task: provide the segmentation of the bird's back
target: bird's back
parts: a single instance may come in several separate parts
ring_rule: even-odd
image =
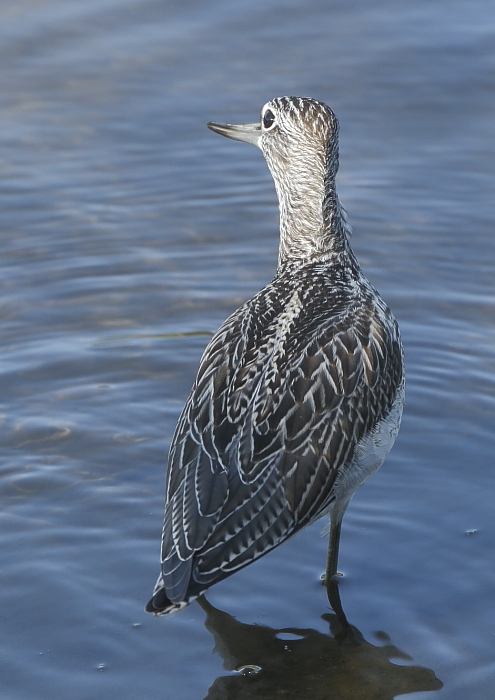
[[[277,546],[293,533],[331,509],[336,498],[345,498],[379,466],[395,437],[381,439],[381,428],[393,412],[400,414],[403,379],[401,343],[397,325],[388,307],[364,278],[352,254],[346,260],[281,266],[273,281],[228,318],[213,337],[203,355],[198,374],[176,428],[170,452],[162,551],[162,572],[147,610],[164,613],[181,607],[204,590]],[[385,445],[377,457],[366,457],[377,440]],[[394,424],[386,430],[397,431]]]

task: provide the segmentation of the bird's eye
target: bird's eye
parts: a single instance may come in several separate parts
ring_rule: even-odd
[[[270,129],[273,125],[275,122],[275,116],[269,108],[264,114],[262,119],[264,128],[266,129]]]

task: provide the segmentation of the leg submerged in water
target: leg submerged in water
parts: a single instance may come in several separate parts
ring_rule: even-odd
[[[343,627],[349,627],[347,619],[342,607],[340,596],[338,583],[339,575],[337,569],[342,517],[348,504],[343,508],[339,508],[337,512],[332,513],[330,517],[330,527],[326,566],[325,579],[325,583],[327,590],[327,595],[330,605],[334,611]]]

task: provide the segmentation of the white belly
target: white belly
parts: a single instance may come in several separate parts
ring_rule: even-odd
[[[337,513],[342,514],[356,490],[381,466],[393,445],[399,430],[402,414],[404,399],[405,387],[403,383],[398,391],[390,412],[387,417],[377,424],[373,430],[361,439],[356,448],[351,465],[341,471],[335,482],[334,488],[335,500],[330,509],[332,520]]]

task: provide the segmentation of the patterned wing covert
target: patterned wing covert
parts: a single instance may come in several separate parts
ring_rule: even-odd
[[[165,520],[162,547],[162,573],[154,593],[165,587],[168,600],[177,604],[195,595],[275,547],[300,528],[317,518],[331,505],[335,478],[350,466],[356,445],[390,410],[402,378],[402,356],[397,326],[387,307],[364,280],[351,275],[337,284],[316,266],[307,270],[297,284],[280,272],[272,283],[237,311],[219,329],[205,351],[196,380],[176,428],[170,452]]]

